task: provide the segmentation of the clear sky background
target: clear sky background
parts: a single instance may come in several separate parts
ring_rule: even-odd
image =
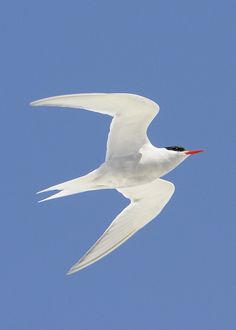
[[[1,271],[0,292],[1,330],[141,330],[145,329],[172,330],[236,330],[235,199],[235,102],[236,49],[235,44],[235,1],[183,0],[123,1],[102,0],[32,1],[23,0],[2,2],[0,15],[1,51],[0,89],[1,105],[1,215],[0,248]],[[65,276],[66,272],[94,242],[128,201],[115,191],[90,192],[38,205],[36,192],[44,188],[82,175],[97,167],[103,161],[110,118],[90,112],[52,108],[29,108],[29,102],[43,97],[78,92],[129,92],[147,96],[160,104],[161,111],[150,127],[149,136],[155,146],[181,145],[193,149],[204,148],[206,152],[192,157],[165,178],[176,184],[176,193],[160,216],[114,252],[99,262],[72,276]]]

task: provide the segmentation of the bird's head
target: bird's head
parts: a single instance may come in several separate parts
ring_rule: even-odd
[[[164,148],[170,151],[174,152],[173,155],[174,155],[175,152],[176,156],[178,154],[183,156],[187,156],[199,153],[205,151],[203,150],[187,150],[183,147],[177,146],[172,146]]]
[[[162,155],[166,162],[167,159],[167,164],[169,164],[169,170],[173,169],[174,168],[184,161],[185,159],[194,154],[196,154],[204,151],[202,150],[193,150],[185,149],[184,147],[176,146],[172,146],[168,147],[162,148]]]

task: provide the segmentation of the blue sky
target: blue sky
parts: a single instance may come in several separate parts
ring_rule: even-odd
[[[235,205],[235,106],[235,1],[194,1],[104,1],[23,1],[2,3],[1,16],[1,131],[1,219],[0,242],[1,273],[0,290],[1,329],[16,330],[76,330],[140,330],[147,329],[170,330],[234,330],[236,326]],[[95,168],[103,161],[110,118],[101,115],[82,111],[48,108],[29,108],[29,102],[43,97],[77,92],[128,92],[140,94],[151,98],[160,104],[161,111],[150,127],[149,134],[151,141],[158,146],[181,145],[191,148],[203,148],[207,152],[192,157],[165,178],[175,183],[176,191],[172,199],[160,216],[113,253],[94,265],[72,276],[65,277],[65,273],[100,235],[119,211],[126,205],[127,201],[114,191],[102,191],[86,193],[37,205],[38,196],[34,193],[43,188],[84,174]]]

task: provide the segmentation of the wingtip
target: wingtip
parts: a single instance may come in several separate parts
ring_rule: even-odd
[[[68,276],[74,274],[74,273],[79,271],[79,269],[74,269],[76,268],[71,267],[66,274]]]
[[[89,265],[85,264],[84,264],[79,261],[71,267],[66,274],[66,275],[70,275],[75,273],[83,269],[84,268],[85,268]]]
[[[36,100],[37,101],[33,101],[29,103],[29,105],[34,107],[35,106],[39,106],[40,104],[40,102]]]
[[[48,105],[46,106],[51,105],[47,103],[47,101],[50,101],[48,100],[52,98],[44,98],[42,99],[37,100],[30,102],[30,103],[29,105],[34,107],[35,106],[43,106]]]

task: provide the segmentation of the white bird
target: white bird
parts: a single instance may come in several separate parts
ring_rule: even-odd
[[[122,93],[92,93],[88,94],[80,94],[66,95],[46,98],[32,102],[31,106],[52,106],[84,109],[109,115],[113,117],[108,136],[106,158],[104,163],[97,169],[84,176],[50,187],[39,192],[39,193],[57,190],[61,191],[41,201],[99,189],[116,189],[132,202],[117,216],[103,234],[78,262],[73,265],[68,274],[76,272],[101,259],[119,246],[158,215],[173,195],[175,188],[173,184],[160,178],[172,170],[192,154],[198,153],[204,150],[186,150],[182,147],[175,147],[158,148],[152,145],[149,140],[146,132],[149,125],[159,111],[158,104],[147,98],[138,95]]]

